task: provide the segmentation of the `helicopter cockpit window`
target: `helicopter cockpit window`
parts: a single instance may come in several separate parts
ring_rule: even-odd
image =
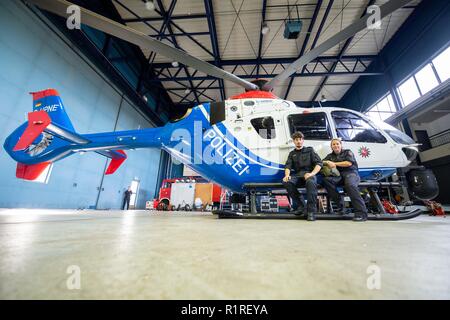
[[[417,143],[413,140],[413,139],[401,131],[394,127],[382,121],[378,120],[373,120],[371,119],[376,126],[377,126],[389,135],[396,143],[409,145]]]
[[[276,136],[274,121],[272,117],[266,116],[268,117],[264,117],[256,118],[252,119],[251,122],[252,125],[261,137],[265,139],[274,139]]]
[[[315,113],[297,114],[290,115],[288,118],[291,136],[295,131],[300,131],[305,135],[305,139],[318,140],[327,140],[331,139],[331,134],[330,129],[328,123],[326,114],[322,112]]]
[[[338,137],[345,141],[357,142],[378,143],[386,143],[387,141],[385,137],[378,131],[369,124],[366,120],[355,114],[350,112],[342,111],[333,111],[332,116],[335,123]]]
[[[394,128],[395,129],[389,130],[385,130],[385,131],[396,143],[409,145],[411,144],[415,144],[416,142],[410,137],[404,133],[399,130]]]

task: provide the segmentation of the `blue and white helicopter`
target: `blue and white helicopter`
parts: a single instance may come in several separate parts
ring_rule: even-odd
[[[143,148],[162,148],[174,157],[206,178],[238,194],[250,194],[251,213],[256,214],[255,195],[280,189],[286,158],[293,146],[290,137],[293,132],[302,131],[305,135],[305,145],[313,147],[322,158],[330,152],[330,139],[341,138],[344,142],[344,147],[352,150],[358,162],[363,187],[373,188],[371,195],[376,201],[378,210],[368,219],[405,219],[418,215],[421,211],[415,210],[393,215],[386,214],[376,193],[377,188],[406,185],[416,198],[429,199],[437,195],[437,182],[429,170],[409,170],[406,183],[380,182],[396,173],[401,168],[407,168],[418,154],[417,143],[396,128],[382,122],[377,122],[356,111],[340,108],[299,108],[292,102],[281,99],[271,93],[272,88],[325,51],[366,27],[368,16],[364,17],[329,39],[297,60],[282,73],[270,81],[259,81],[249,82],[132,29],[81,7],[82,22],[109,34],[154,51],[213,76],[232,81],[243,86],[247,91],[222,102],[205,103],[188,110],[184,117],[159,128],[90,134],[77,134],[65,110],[61,98],[54,88],[33,93],[33,112],[28,113],[28,121],[16,129],[5,141],[4,148],[17,163],[16,178],[36,180],[57,161],[76,153],[92,151],[112,159],[105,174],[113,174],[127,158],[124,150]],[[73,4],[63,0],[27,0],[40,8],[62,16],[67,16],[67,7]],[[410,0],[393,0],[380,7],[382,18],[406,4]],[[332,218],[336,216],[323,214],[323,218]],[[221,212],[226,216],[235,213]]]

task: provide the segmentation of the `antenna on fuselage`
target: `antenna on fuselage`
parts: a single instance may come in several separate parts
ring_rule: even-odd
[[[321,100],[318,101],[319,104],[322,109],[323,107],[321,103],[323,103],[327,102],[327,100],[325,96],[323,95],[322,94]]]

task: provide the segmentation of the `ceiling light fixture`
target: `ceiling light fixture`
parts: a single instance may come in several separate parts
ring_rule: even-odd
[[[155,5],[153,1],[154,0],[149,0],[145,2],[146,9],[150,11],[156,10],[155,9]]]
[[[176,61],[174,61],[170,64],[174,67],[178,67],[179,65],[180,64]]]
[[[264,35],[267,35],[265,34],[269,33],[270,29],[267,23],[265,21],[262,25],[261,33]]]

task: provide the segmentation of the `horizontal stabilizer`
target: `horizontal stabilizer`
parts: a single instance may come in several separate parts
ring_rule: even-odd
[[[126,153],[122,150],[116,150],[112,151],[106,151],[107,155],[103,150],[102,154],[112,158],[112,159],[105,173],[106,175],[113,174],[121,165],[126,159],[127,157]]]
[[[50,124],[51,120],[48,114],[44,111],[37,111],[28,113],[28,125],[15,146],[13,151],[17,151],[26,149]]]
[[[48,167],[48,166],[52,164],[52,162],[44,162],[40,163],[31,165],[27,165],[22,163],[17,163],[16,172],[16,177],[21,179],[34,181],[34,180],[38,179],[41,175]]]

